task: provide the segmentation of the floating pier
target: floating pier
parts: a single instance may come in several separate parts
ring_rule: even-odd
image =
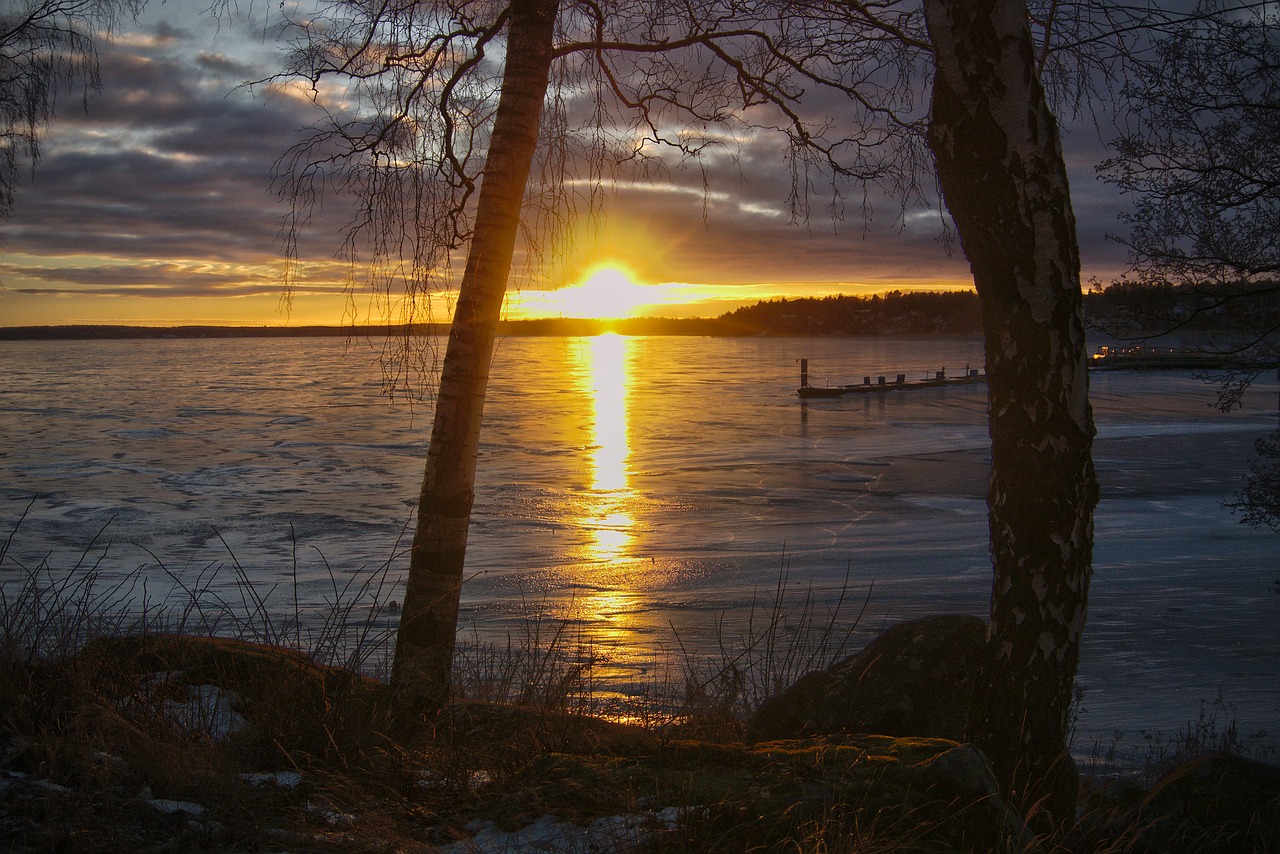
[[[948,377],[944,368],[935,372],[933,376],[909,381],[906,374],[898,373],[891,382],[887,374],[874,377],[865,375],[861,384],[855,384],[819,387],[810,385],[808,377],[808,359],[801,359],[801,382],[796,394],[803,398],[827,398],[855,394],[880,393],[918,389],[950,387],[986,383],[986,377],[978,369],[966,368],[963,375]]]
[[[1184,348],[1161,348],[1146,346],[1118,347],[1101,346],[1090,358],[1088,367],[1092,370],[1200,370],[1250,369],[1256,365],[1235,354],[1213,353]]]

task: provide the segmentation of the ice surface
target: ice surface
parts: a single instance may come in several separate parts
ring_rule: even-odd
[[[660,648],[715,649],[722,631],[740,632],[754,603],[769,599],[784,568],[796,590],[832,602],[847,583],[853,600],[872,592],[856,637],[869,637],[888,623],[942,610],[985,614],[990,584],[985,508],[986,388],[970,386],[801,402],[795,395],[799,358],[809,358],[813,384],[857,382],[865,374],[915,374],[981,364],[980,341],[965,339],[639,339],[518,339],[501,342],[486,410],[462,617],[468,637],[499,639],[518,632],[531,615],[562,618],[611,651],[611,673],[636,675]],[[203,588],[237,608],[241,577],[260,583],[267,607],[283,614],[347,597],[375,577],[384,599],[397,599],[430,426],[430,406],[392,404],[380,395],[381,373],[369,355],[328,338],[0,343],[0,539],[27,513],[0,566],[6,591],[42,562],[61,574],[94,570],[107,580],[142,572],[148,596]],[[1094,376],[1092,398],[1099,429],[1095,458],[1104,492],[1096,517],[1095,575],[1080,680],[1086,689],[1081,744],[1120,729],[1176,731],[1220,691],[1236,706],[1242,732],[1266,729],[1280,741],[1279,651],[1276,535],[1243,527],[1220,504],[1238,489],[1256,438],[1277,426],[1275,381],[1260,384],[1236,413],[1214,411],[1213,390],[1187,373],[1112,373]]]

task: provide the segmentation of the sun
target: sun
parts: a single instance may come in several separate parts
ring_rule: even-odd
[[[564,316],[569,317],[603,319],[618,319],[632,316],[640,308],[650,304],[655,300],[651,289],[638,283],[627,268],[614,264],[603,264],[593,268],[581,283],[560,290],[557,295]]]

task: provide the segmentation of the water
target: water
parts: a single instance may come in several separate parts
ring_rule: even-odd
[[[783,566],[794,584],[829,603],[847,583],[856,599],[870,594],[857,633],[866,638],[894,621],[944,611],[985,614],[990,581],[984,496],[986,464],[985,387],[971,386],[803,402],[794,397],[800,357],[809,358],[813,384],[857,382],[865,375],[961,370],[981,363],[981,343],[972,339],[704,339],[603,337],[591,339],[507,339],[499,345],[485,421],[462,616],[468,636],[501,639],[532,612],[570,620],[609,653],[607,673],[624,680],[645,668],[657,650],[711,651],[720,633],[739,631],[755,597],[770,595]],[[0,343],[0,534],[6,535],[36,495],[0,571],[0,584],[15,584],[22,566],[70,567],[101,531],[93,558],[107,577],[144,567],[152,597],[195,576],[234,597],[233,560],[285,610],[336,596],[392,559],[386,598],[399,598],[404,550],[425,458],[430,406],[389,402],[381,393],[380,344],[317,338]],[[1095,374],[1092,397],[1100,432],[1096,458],[1104,493],[1096,516],[1095,576],[1079,681],[1086,688],[1080,743],[1108,739],[1112,730],[1175,732],[1220,693],[1233,706],[1244,736],[1266,729],[1266,744],[1280,742],[1280,658],[1277,535],[1242,527],[1220,503],[1239,488],[1255,438],[1276,426],[1275,381],[1254,388],[1243,410],[1224,415],[1212,410],[1213,390],[1184,372]]]

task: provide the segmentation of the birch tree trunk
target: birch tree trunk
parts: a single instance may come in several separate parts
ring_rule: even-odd
[[[558,0],[511,0],[503,81],[480,190],[474,229],[442,369],[410,563],[406,594],[396,641],[392,683],[402,714],[427,714],[440,710],[449,699],[451,668],[485,394],[498,322],[511,268],[522,203],[536,147],[542,108],[548,85]]]
[[[983,309],[992,460],[988,497],[990,537],[994,574],[991,612],[983,666],[977,680],[968,738],[988,755],[1010,802],[1043,825],[1072,823],[1079,780],[1066,747],[1068,717],[1086,612],[1097,488],[1091,453],[1094,430],[1089,402],[1078,245],[1058,129],[1038,79],[1023,0],[925,0],[927,21],[936,56],[929,139],[943,193],[970,264]]]

